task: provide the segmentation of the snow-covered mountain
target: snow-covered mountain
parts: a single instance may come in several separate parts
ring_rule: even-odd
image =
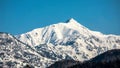
[[[0,54],[0,66],[1,65],[6,66],[7,62],[11,61],[14,62],[15,60],[16,64],[15,62],[16,65],[13,65],[14,63],[11,65],[17,67],[23,66],[26,64],[30,64],[33,66],[40,68],[40,67],[43,68],[47,67],[51,64],[52,64],[56,61],[62,60],[65,59],[79,60],[80,61],[88,60],[108,50],[113,49],[120,49],[120,36],[114,35],[106,35],[99,32],[90,30],[77,22],[77,21],[72,18],[71,19],[64,23],[65,22],[62,22],[41,28],[38,28],[26,33],[18,35],[15,35],[15,37],[9,34],[5,33],[0,33],[0,53],[1,55],[2,53],[3,57],[2,59]],[[15,57],[16,55],[17,57],[17,58]]]
[[[36,67],[40,67],[43,68],[51,64],[49,63],[53,61],[52,60],[44,57],[40,55],[40,54],[35,51],[37,50],[34,50],[31,46],[27,45],[24,43],[23,43],[15,38],[15,37],[7,33],[4,33],[0,32],[0,68],[22,68],[26,66],[27,65],[31,66],[32,68],[32,66]]]
[[[43,54],[41,55],[52,60],[58,61],[59,60],[66,59],[70,59],[82,61],[87,60],[100,54],[108,50],[113,49],[119,49],[120,47],[120,36],[114,35],[106,35],[99,32],[90,30],[82,25],[72,18],[71,19],[64,23],[65,22],[61,22],[57,24],[55,24],[41,28],[38,28],[26,33],[20,35],[16,35],[16,38],[29,45],[35,49],[38,53]]]

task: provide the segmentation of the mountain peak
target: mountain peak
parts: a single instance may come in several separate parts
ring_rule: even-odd
[[[67,23],[71,22],[75,22],[77,21],[73,18],[71,18],[66,21]]]
[[[67,22],[69,25],[74,26],[81,27],[85,27],[82,25],[73,18],[70,18]]]
[[[75,22],[77,21],[73,18],[71,18],[70,17],[69,22]]]

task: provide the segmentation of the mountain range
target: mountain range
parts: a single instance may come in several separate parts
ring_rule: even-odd
[[[44,27],[42,28],[38,28],[28,32],[18,35],[12,35],[8,33],[1,32],[0,35],[0,66],[10,67],[14,68],[19,67],[17,68],[23,67],[26,65],[30,65],[35,67],[38,68],[45,68],[49,66],[55,62],[61,60],[73,60],[80,61],[82,62],[90,59],[102,53],[112,49],[120,49],[120,36],[118,35],[113,35],[111,34],[107,35],[97,31],[93,31],[89,29],[82,25],[78,22],[72,18],[66,22],[62,22]]]

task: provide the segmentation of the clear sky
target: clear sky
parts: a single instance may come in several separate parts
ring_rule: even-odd
[[[106,34],[116,34],[120,35],[120,0],[0,0],[0,32],[8,32],[15,35],[15,34],[19,34],[27,32],[32,30],[33,29],[46,26],[52,24],[60,22],[64,22],[69,19],[72,18],[76,19],[79,22],[83,25],[92,30],[99,31]]]

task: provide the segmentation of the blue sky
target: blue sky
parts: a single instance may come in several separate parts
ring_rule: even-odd
[[[32,30],[33,29],[46,26],[52,24],[60,22],[64,22],[69,19],[72,18],[76,19],[79,22],[83,25],[92,30],[99,31],[106,34],[116,34],[120,35],[120,0],[0,0],[0,32],[8,32],[15,35],[15,34],[19,34],[27,32]]]

